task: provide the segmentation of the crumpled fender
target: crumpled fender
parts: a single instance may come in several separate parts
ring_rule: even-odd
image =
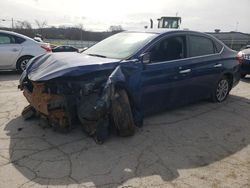
[[[109,77],[104,87],[102,96],[99,101],[95,108],[101,110],[99,109],[103,109],[103,111],[107,111],[110,108],[111,102],[112,97],[114,97],[115,91],[116,88],[125,89],[127,92],[129,96],[132,110],[136,126],[141,126],[143,123],[143,119],[144,115],[141,102],[141,86],[140,75],[143,68],[142,64],[141,63],[137,63],[134,61],[123,61],[116,67]]]

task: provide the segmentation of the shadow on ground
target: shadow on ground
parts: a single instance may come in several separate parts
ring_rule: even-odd
[[[248,76],[242,79],[241,80],[241,81],[246,83],[250,83],[250,77]]]
[[[223,159],[233,154],[242,149],[250,143],[249,106],[250,102],[248,99],[235,96],[230,96],[227,101],[221,104],[217,104],[206,102],[202,102],[173,110],[154,116],[147,118],[143,128],[138,130],[134,137],[126,138],[120,138],[113,135],[104,145],[96,145],[92,139],[85,136],[79,128],[74,129],[70,134],[62,134],[55,132],[45,126],[43,120],[38,120],[24,121],[20,116],[12,120],[6,125],[5,130],[11,138],[9,153],[11,157],[11,161],[16,168],[21,173],[31,181],[23,184],[28,186],[36,183],[42,185],[67,185],[78,183],[87,185],[113,187],[123,184],[128,184],[133,181],[138,177],[145,177],[156,175],[165,181],[171,181],[179,176],[178,170],[183,169],[202,167]]]
[[[16,71],[0,71],[0,81],[9,81],[18,80],[20,78],[21,74]]]

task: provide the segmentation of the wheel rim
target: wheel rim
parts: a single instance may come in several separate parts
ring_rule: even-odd
[[[226,97],[228,93],[229,85],[227,80],[224,79],[220,81],[217,87],[216,94],[217,99],[219,102],[223,101]]]
[[[26,68],[27,64],[29,60],[30,59],[26,59],[22,61],[21,60],[20,67],[23,72]]]

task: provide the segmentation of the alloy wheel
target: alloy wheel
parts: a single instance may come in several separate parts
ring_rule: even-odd
[[[23,72],[26,68],[27,64],[29,60],[30,59],[24,59],[24,60],[20,62],[20,67]]]
[[[222,102],[227,96],[229,89],[229,85],[228,80],[224,79],[222,79],[218,84],[216,92],[216,97],[219,102]]]

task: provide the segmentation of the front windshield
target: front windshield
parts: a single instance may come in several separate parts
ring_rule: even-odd
[[[150,33],[129,32],[122,32],[124,33],[119,33],[112,36],[98,43],[85,51],[84,50],[84,54],[86,54],[96,56],[112,58],[117,59],[125,59],[129,57],[139,50],[140,49],[147,43],[155,37],[156,37],[156,34]]]

